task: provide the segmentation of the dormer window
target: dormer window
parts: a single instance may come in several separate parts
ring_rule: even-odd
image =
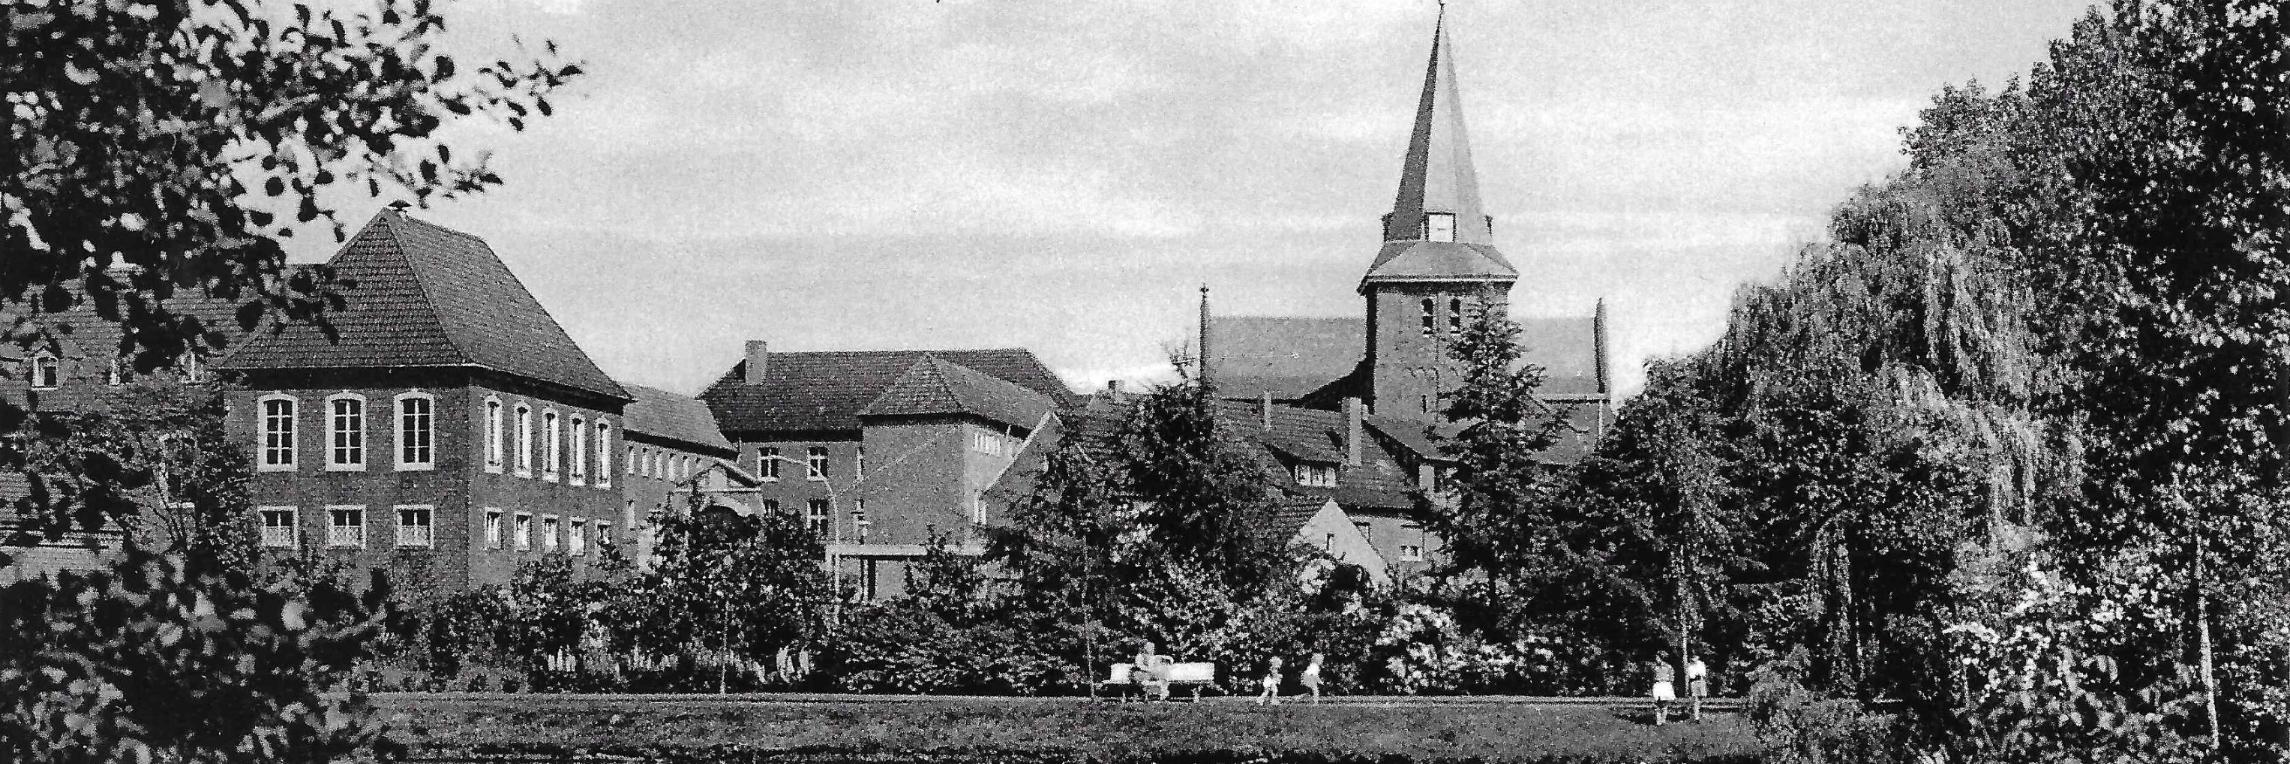
[[[1311,463],[1298,463],[1294,468],[1293,473],[1297,483],[1304,486],[1334,488],[1337,483],[1337,469],[1331,465]]]
[[[1456,240],[1455,217],[1454,213],[1444,213],[1434,212],[1425,214],[1423,239],[1436,242],[1452,242]]]
[[[60,360],[54,356],[43,352],[32,359],[30,385],[31,389],[54,389],[60,386]]]

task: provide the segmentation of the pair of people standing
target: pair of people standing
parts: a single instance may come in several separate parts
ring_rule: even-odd
[[[1659,654],[1653,668],[1653,681],[1651,693],[1654,704],[1654,724],[1665,725],[1670,704],[1676,702],[1678,697],[1674,681],[1677,673],[1668,653]],[[1707,667],[1698,656],[1689,656],[1684,671],[1689,700],[1688,713],[1691,720],[1700,721],[1701,699],[1707,695]]]
[[[1278,703],[1279,689],[1282,679],[1283,658],[1273,656],[1268,663],[1266,671],[1261,680],[1262,690],[1256,702],[1261,705]],[[1298,675],[1298,683],[1308,691],[1315,704],[1320,696],[1320,674],[1323,661],[1323,654],[1316,652],[1310,655],[1308,662]]]

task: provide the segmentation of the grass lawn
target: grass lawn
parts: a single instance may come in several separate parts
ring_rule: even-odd
[[[1088,754],[1239,749],[1394,754],[1415,758],[1532,759],[1549,756],[1602,760],[1678,761],[1754,753],[1759,749],[1745,722],[1733,714],[1711,714],[1703,723],[1651,726],[1640,713],[1602,707],[1457,704],[1377,706],[1349,705],[1259,707],[1240,703],[1114,703],[1067,699],[934,698],[902,702],[781,703],[554,695],[521,695],[472,698],[389,696],[376,699],[385,714],[404,714],[398,724],[418,750],[430,755],[485,749],[702,748],[732,743],[758,749],[933,752],[1064,751]]]

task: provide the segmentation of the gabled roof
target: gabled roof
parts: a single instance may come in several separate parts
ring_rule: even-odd
[[[624,385],[636,399],[625,407],[622,418],[624,431],[629,435],[672,441],[683,445],[727,453],[737,452],[732,443],[723,436],[706,404],[697,399],[646,386]]]
[[[764,379],[752,385],[746,381],[746,361],[736,364],[698,397],[710,406],[724,432],[735,437],[753,433],[786,432],[855,431],[861,427],[857,416],[927,354],[1038,393],[1061,407],[1073,396],[1061,381],[1027,349],[987,349],[983,350],[772,352],[766,358]]]
[[[1007,381],[973,370],[926,353],[856,416],[869,417],[967,414],[996,422],[1030,428],[1035,427],[1055,405],[1048,397]]]
[[[477,367],[616,399],[630,399],[628,392],[599,369],[482,239],[385,209],[328,262],[350,286],[343,289],[344,309],[328,313],[339,340],[308,324],[282,324],[254,335],[219,366],[239,370],[405,367]]]
[[[1347,457],[1345,442],[1347,423],[1343,412],[1278,405],[1270,407],[1271,428],[1265,427],[1266,411],[1259,402],[1223,401],[1216,412],[1224,431],[1271,454],[1280,454],[1287,461],[1299,460],[1343,465]],[[1334,498],[1346,506],[1371,506],[1400,509],[1413,507],[1411,476],[1385,448],[1363,432],[1360,464],[1341,466],[1336,488],[1304,486],[1296,482],[1280,459],[1262,459],[1273,483],[1290,495]]]

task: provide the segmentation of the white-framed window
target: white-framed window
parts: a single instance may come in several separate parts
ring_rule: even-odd
[[[366,402],[363,396],[353,393],[339,393],[328,398],[328,456],[327,469],[341,471],[361,471],[365,469]]]
[[[970,522],[976,526],[982,526],[986,524],[987,514],[987,506],[983,499],[983,491],[975,491],[970,494]]]
[[[586,465],[588,440],[587,423],[583,417],[576,415],[569,418],[568,431],[570,448],[567,457],[567,466],[568,483],[572,485],[585,485],[587,473]]]
[[[807,502],[805,518],[806,527],[823,540],[827,538],[829,517],[829,502],[824,499],[812,499]]]
[[[543,480],[558,481],[562,465],[562,435],[558,412],[552,409],[545,409],[542,415],[542,426],[544,442],[543,459],[541,474]]]
[[[180,355],[177,364],[185,381],[198,382],[204,379],[202,361],[195,348]]]
[[[395,507],[397,519],[396,546],[403,548],[426,548],[434,546],[433,505],[400,505]]]
[[[1437,325],[1437,304],[1435,298],[1422,298],[1421,305],[1421,331],[1424,336],[1431,336],[1435,333]]]
[[[366,544],[365,509],[363,505],[331,505],[327,507],[329,520],[328,533],[328,547],[363,548]]]
[[[533,433],[532,410],[528,404],[520,402],[516,407],[516,424],[515,435],[516,461],[515,474],[520,477],[531,477],[533,463]]]
[[[1295,480],[1301,485],[1315,487],[1335,487],[1337,483],[1338,470],[1330,465],[1307,463],[1298,463],[1294,469]]]
[[[1424,551],[1427,541],[1425,531],[1421,525],[1413,524],[1404,525],[1402,531],[1403,543],[1399,545],[1399,556],[1402,561],[1414,562],[1425,560]]]
[[[595,484],[599,487],[611,487],[613,470],[612,459],[614,452],[611,423],[601,419],[594,423],[595,433],[595,451],[597,460]]]
[[[258,471],[294,471],[297,467],[297,399],[291,395],[271,394],[257,398],[258,431],[260,435],[260,454],[257,464]]]
[[[499,508],[485,508],[485,519],[484,536],[486,549],[497,550],[501,548],[504,534],[504,513]]]
[[[866,471],[866,450],[863,445],[856,448],[854,456],[854,469],[853,480],[864,480]]]
[[[299,547],[298,508],[291,506],[260,506],[258,510],[261,523],[261,544],[267,548],[294,549]]]
[[[623,516],[623,520],[626,526],[633,530],[639,527],[639,521],[636,501],[632,499],[626,501]]]
[[[661,462],[662,456],[660,451],[656,448],[646,448],[644,456],[646,476],[657,479],[665,477],[662,471]]]
[[[638,446],[631,444],[626,447],[625,461],[627,473],[631,476],[641,476],[642,472],[640,455],[641,451]]]
[[[1424,238],[1431,241],[1440,242],[1452,242],[1456,240],[1456,216],[1452,213],[1433,212],[1425,214],[1424,229]]]
[[[513,519],[512,540],[515,550],[522,551],[531,549],[532,545],[533,518],[529,512],[517,512]]]
[[[569,523],[567,541],[567,551],[569,555],[577,557],[585,554],[587,546],[586,528],[586,521],[582,518],[570,518]]]
[[[397,469],[403,471],[431,470],[435,468],[435,396],[429,393],[414,391],[400,394],[395,399],[397,414]]]
[[[560,520],[557,515],[543,515],[541,523],[541,544],[544,552],[553,552],[558,551],[560,538],[559,534]]]
[[[825,481],[827,468],[828,448],[821,446],[807,447],[806,456],[806,480]]]
[[[775,447],[764,447],[759,449],[759,455],[757,473],[761,480],[775,482],[780,479],[780,450]]]
[[[503,470],[505,459],[505,415],[503,403],[497,396],[487,396],[484,405],[485,468],[487,472],[498,474]]]
[[[54,389],[60,386],[61,378],[61,360],[46,351],[41,351],[32,357],[29,378],[29,387],[36,390]]]
[[[1448,325],[1450,333],[1460,333],[1462,329],[1464,320],[1464,306],[1462,298],[1450,298],[1448,306]]]

